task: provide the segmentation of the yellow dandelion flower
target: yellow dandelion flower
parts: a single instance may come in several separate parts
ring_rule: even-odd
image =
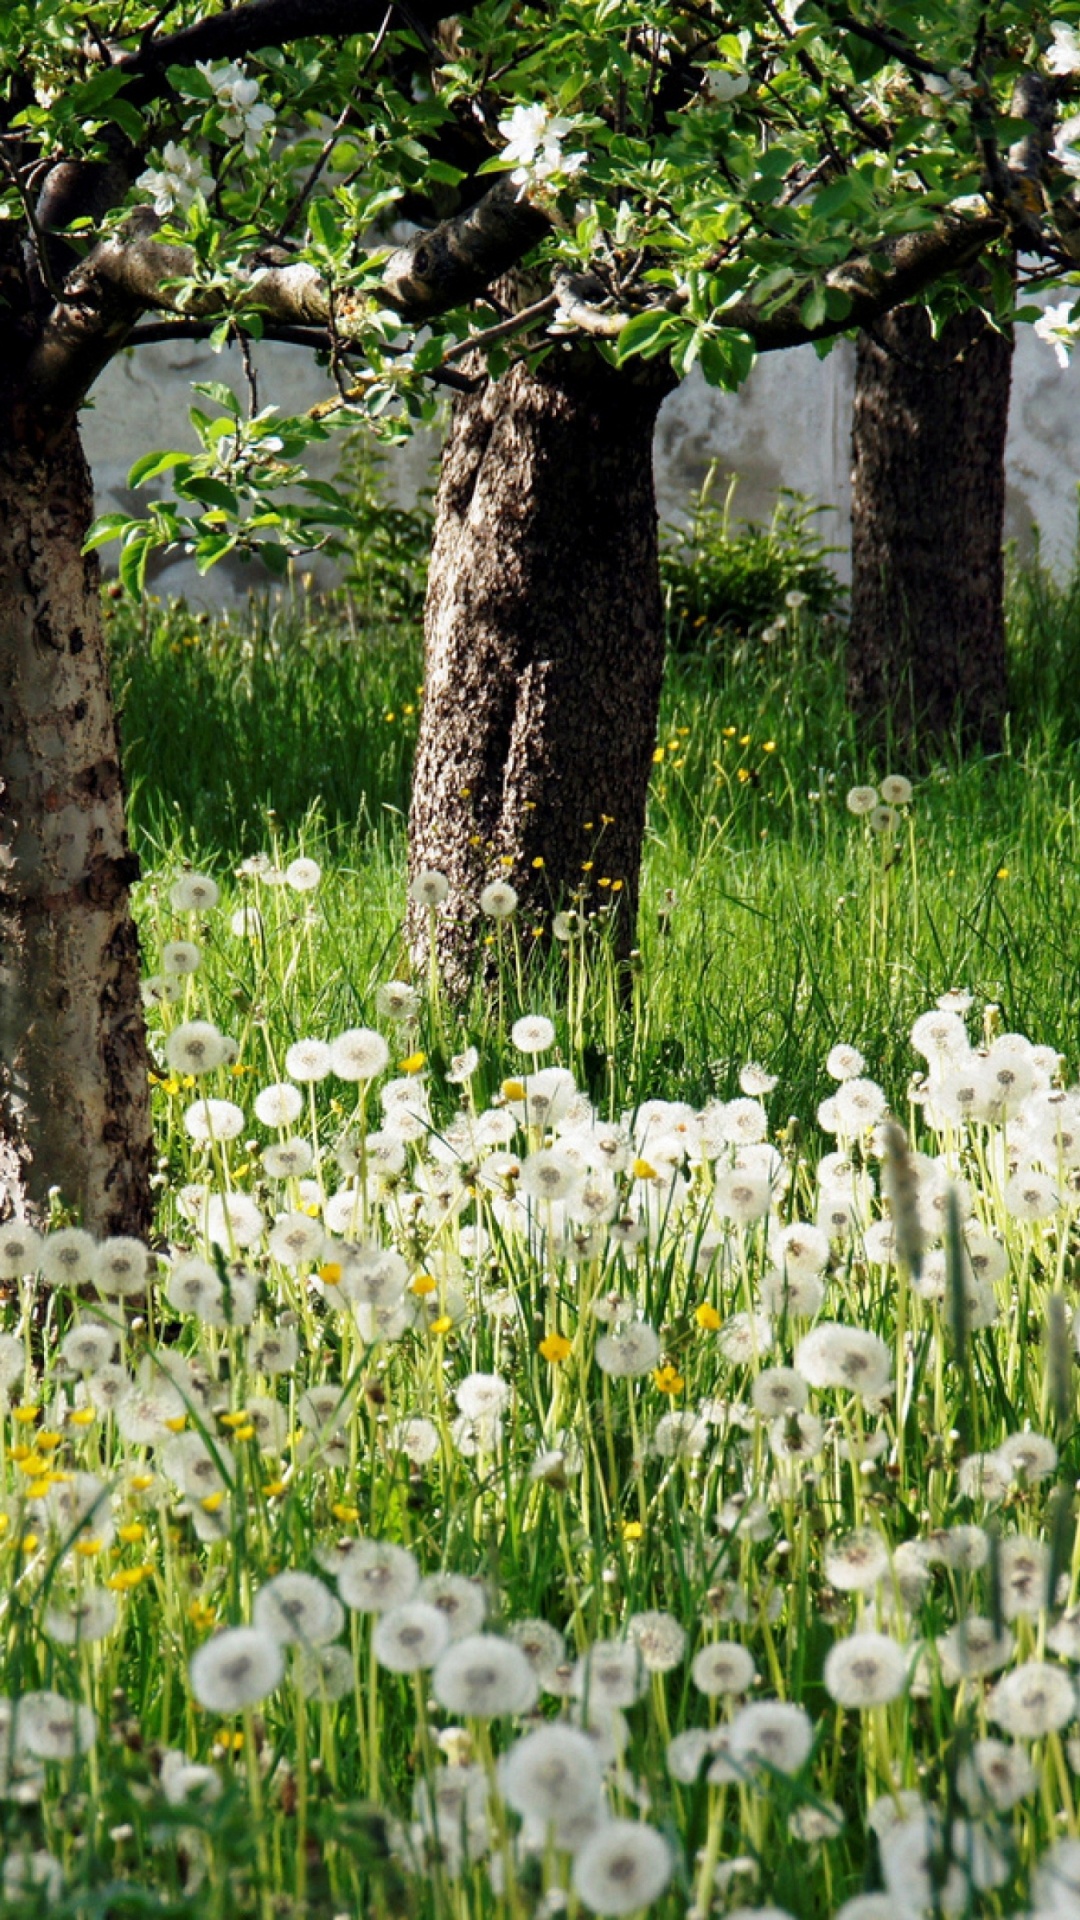
[[[359,1519],[359,1511],[356,1507],[342,1502],[331,1505],[331,1512],[333,1516],[339,1523],[347,1525],[355,1524]]]
[[[640,1521],[623,1521],[622,1526],[622,1536],[625,1541],[632,1542],[642,1540],[644,1533],[644,1528]]]
[[[452,1330],[453,1322],[451,1316],[444,1314],[431,1322],[431,1332],[440,1336]]]
[[[722,1319],[715,1307],[708,1303],[703,1303],[695,1309],[695,1318],[698,1324],[702,1329],[712,1331],[718,1329],[722,1323]]]
[[[418,1073],[426,1063],[426,1055],[421,1050],[411,1054],[398,1063],[400,1071],[409,1074]]]
[[[437,1290],[437,1282],[430,1274],[422,1272],[415,1275],[409,1285],[409,1291],[420,1297],[426,1297]]]
[[[682,1391],[685,1385],[685,1380],[673,1365],[668,1364],[655,1371],[653,1376],[655,1385],[660,1392],[667,1395],[675,1395]]]
[[[553,1365],[561,1364],[569,1355],[572,1349],[572,1341],[556,1331],[549,1334],[539,1343],[539,1352],[546,1361]]]
[[[123,1544],[134,1544],[142,1540],[145,1536],[146,1529],[142,1523],[132,1522],[121,1526],[118,1530],[118,1537]]]

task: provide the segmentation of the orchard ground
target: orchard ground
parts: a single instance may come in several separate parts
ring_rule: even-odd
[[[492,916],[487,982],[461,1014],[407,971],[400,937],[409,756],[421,692],[415,631],[312,606],[220,624],[174,609],[113,618],[137,850],[160,1154],[158,1239],[96,1245],[60,1216],[44,1240],[0,1228],[4,1280],[2,1909],[6,1913],[482,1916],[792,1914],[800,1920],[884,1920],[934,1912],[1080,1914],[1080,1560],[1074,1320],[1080,1199],[1078,755],[1069,679],[1077,594],[1029,574],[1012,585],[1013,736],[999,757],[916,769],[860,749],[840,706],[836,632],[793,590],[765,633],[710,649],[708,628],[678,636],[656,756],[640,946],[623,992],[599,920],[567,929],[555,960],[532,925]],[[603,821],[582,825],[582,859],[603,875]]]

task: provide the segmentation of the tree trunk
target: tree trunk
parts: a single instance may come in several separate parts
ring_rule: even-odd
[[[550,927],[554,911],[570,906],[611,914],[622,952],[630,945],[636,915],[647,789],[655,740],[664,650],[651,439],[667,376],[654,367],[632,378],[615,372],[588,350],[557,350],[536,371],[519,362],[504,377],[457,401],[441,472],[427,604],[425,693],[410,818],[411,872],[436,868],[450,881],[450,896],[439,912],[439,952],[446,986],[460,995],[469,981],[481,889],[495,878],[508,879],[519,893],[526,928]],[[409,932],[415,954],[426,951],[427,912],[413,905]]]
[[[858,338],[853,440],[852,579],[848,674],[849,699],[868,730],[931,749],[949,739],[988,749],[998,744],[1006,697],[1002,546],[1005,496],[1004,456],[1013,345],[974,311],[952,317],[934,341],[925,308],[901,307]]]
[[[45,1218],[52,1187],[94,1233],[147,1233],[151,1219],[148,1061],[139,989],[137,940],[128,897],[136,866],[126,836],[116,729],[105,661],[96,559],[81,555],[92,510],[91,484],[74,422],[44,446],[14,408],[0,443],[0,1217]]]

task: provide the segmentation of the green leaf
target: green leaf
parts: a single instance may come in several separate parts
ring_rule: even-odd
[[[680,317],[662,309],[655,310],[634,316],[621,331],[617,338],[616,349],[618,363],[622,364],[635,354],[646,359],[654,357],[662,351],[674,333],[685,327],[686,323]]]
[[[209,477],[196,476],[186,480],[177,486],[177,492],[184,498],[192,499],[206,506],[218,508],[233,516],[238,512],[238,501],[235,492],[222,481]]]
[[[816,285],[802,303],[800,310],[801,319],[808,330],[815,330],[824,324],[827,317],[826,290],[822,285]]]
[[[181,450],[152,451],[136,461],[129,471],[127,481],[128,488],[136,489],[147,481],[171,470],[190,469],[192,462],[191,455]]]
[[[144,589],[146,568],[151,546],[149,536],[144,532],[129,539],[122,548],[118,564],[119,579],[123,587],[137,601],[141,601]]]
[[[131,524],[129,516],[121,512],[114,512],[100,516],[93,522],[82,548],[84,554],[95,550],[121,536],[127,526]]]
[[[342,230],[332,201],[327,196],[313,201],[309,207],[308,216],[309,230],[317,245],[330,254],[336,254],[341,250],[343,242]]]

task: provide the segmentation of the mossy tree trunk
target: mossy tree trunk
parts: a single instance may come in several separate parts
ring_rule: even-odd
[[[74,420],[48,439],[42,436],[31,412],[10,399],[0,433],[0,1213],[39,1220],[48,1215],[50,1188],[96,1233],[149,1231],[151,1146],[147,1052],[139,989],[138,950],[128,891],[136,869],[126,836],[117,736],[104,648],[97,563],[81,552],[92,514],[92,491]]]
[[[438,869],[450,881],[450,897],[440,912],[438,944],[444,979],[456,995],[467,986],[477,936],[479,892],[494,878],[507,878],[520,894],[526,939],[568,905],[612,916],[621,951],[630,945],[637,908],[647,788],[655,743],[664,649],[652,456],[653,429],[668,377],[652,369],[634,378],[615,372],[590,350],[556,350],[536,370],[520,361],[500,379],[458,399],[442,466],[426,614],[425,693],[410,821],[411,870]],[[418,959],[426,950],[427,914],[414,908],[410,932]]]
[[[999,743],[1006,698],[1002,547],[1005,499],[1004,459],[1013,345],[974,311],[951,318],[934,341],[924,307],[900,307],[858,338],[853,439],[853,503],[851,620],[847,664],[849,698],[867,733],[881,735],[887,722],[899,743],[917,740],[931,753],[946,740],[991,749]]]

